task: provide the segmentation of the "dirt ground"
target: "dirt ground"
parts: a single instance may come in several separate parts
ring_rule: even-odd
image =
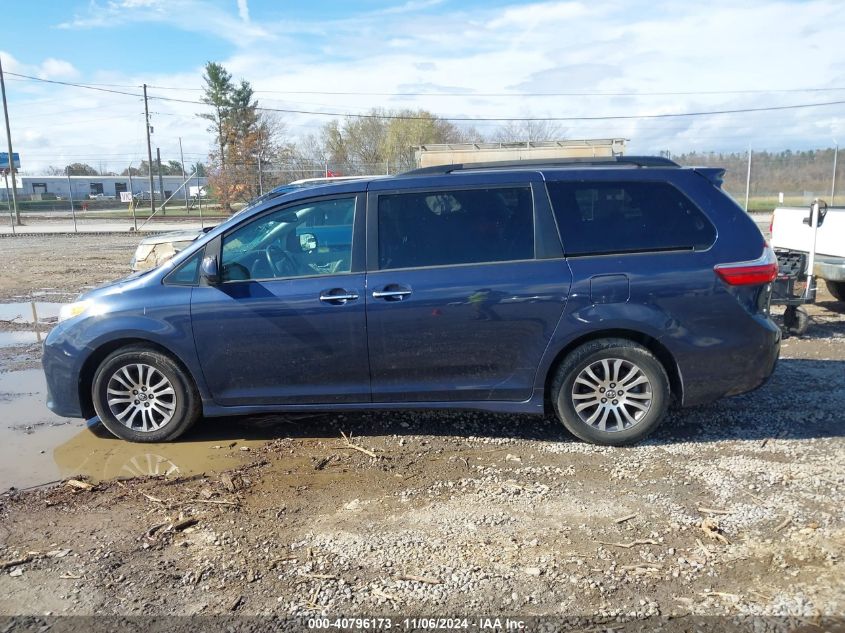
[[[806,337],[786,339],[774,378],[760,390],[708,406],[674,412],[648,442],[629,448],[600,448],[576,441],[554,420],[524,416],[435,412],[253,417],[200,422],[182,441],[163,445],[131,445],[111,438],[99,425],[58,418],[44,408],[38,342],[25,339],[50,329],[52,302],[70,300],[78,291],[127,272],[135,237],[24,237],[0,240],[0,410],[0,562],[0,615],[250,615],[288,618],[320,616],[453,617],[502,617],[554,616],[577,619],[589,630],[616,630],[626,621],[688,622],[698,616],[770,616],[767,626],[790,621],[791,630],[816,630],[821,617],[845,617],[845,306],[822,292]],[[47,317],[25,312],[32,300]],[[402,628],[441,629],[414,621]],[[24,621],[35,631],[44,621],[37,619]]]

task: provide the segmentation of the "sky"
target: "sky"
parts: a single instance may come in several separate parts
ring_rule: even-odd
[[[250,81],[262,107],[311,112],[280,114],[292,141],[316,133],[331,118],[317,113],[361,113],[373,108],[425,108],[440,116],[471,119],[501,117],[621,117],[771,107],[845,101],[845,48],[838,45],[845,28],[842,0],[695,2],[648,0],[529,2],[501,0],[313,1],[269,0],[27,0],[3,9],[0,55],[5,72],[14,149],[21,154],[23,173],[35,174],[50,166],[78,162],[116,170],[146,158],[141,84],[148,83],[154,147],[161,147],[162,160],[179,159],[179,138],[188,164],[206,158],[212,139],[203,120],[195,116],[204,106],[158,99],[164,97],[194,101],[201,97],[202,67],[208,60],[222,63],[236,78]],[[628,138],[628,153],[770,150],[830,147],[845,139],[845,103],[818,107],[696,117],[645,119],[566,120],[556,124],[562,138]],[[10,72],[54,81],[89,84],[125,94],[26,80]],[[501,122],[477,121],[471,124],[482,134],[491,134]]]

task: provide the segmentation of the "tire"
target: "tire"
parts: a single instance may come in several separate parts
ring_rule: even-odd
[[[201,401],[195,385],[185,370],[167,355],[143,346],[129,346],[117,350],[104,359],[95,373],[92,388],[92,398],[95,410],[104,426],[117,437],[134,442],[161,442],[173,440],[184,433],[201,416]]]
[[[826,280],[826,285],[828,290],[833,297],[839,301],[845,302],[845,281],[836,281]]]
[[[665,368],[647,348],[626,339],[608,338],[589,342],[573,350],[559,367],[552,383],[550,395],[559,419],[572,434],[587,442],[600,445],[621,446],[638,442],[653,432],[664,419],[670,401],[670,384]],[[619,398],[619,384],[629,387]],[[601,398],[611,395],[602,403]]]
[[[809,326],[810,320],[809,314],[803,306],[787,306],[783,316],[785,332],[790,335],[799,336],[803,335],[807,330]]]

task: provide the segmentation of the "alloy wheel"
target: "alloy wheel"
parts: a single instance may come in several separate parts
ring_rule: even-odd
[[[112,415],[123,425],[135,431],[146,432],[156,431],[170,422],[176,409],[176,393],[169,379],[159,369],[147,364],[135,363],[122,366],[113,373],[107,385],[107,404]]]
[[[581,421],[601,431],[614,432],[626,430],[638,424],[646,415],[651,407],[653,398],[652,385],[643,370],[632,361],[616,358],[608,358],[592,362],[580,371],[574,381],[571,392],[572,404]]]

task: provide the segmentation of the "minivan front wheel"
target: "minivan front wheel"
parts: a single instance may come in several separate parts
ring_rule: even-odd
[[[174,439],[186,431],[199,417],[201,408],[199,397],[192,382],[181,367],[168,356],[155,350],[139,346],[130,346],[115,351],[102,362],[95,374],[92,387],[93,405],[102,423],[111,433],[123,439],[136,442],[160,442]]]
[[[588,342],[570,353],[559,368],[552,384],[551,395],[558,417],[569,431],[584,441],[605,445],[624,445],[639,441],[655,430],[665,415],[669,403],[670,385],[665,369],[657,358],[645,347],[625,339],[608,338]]]

